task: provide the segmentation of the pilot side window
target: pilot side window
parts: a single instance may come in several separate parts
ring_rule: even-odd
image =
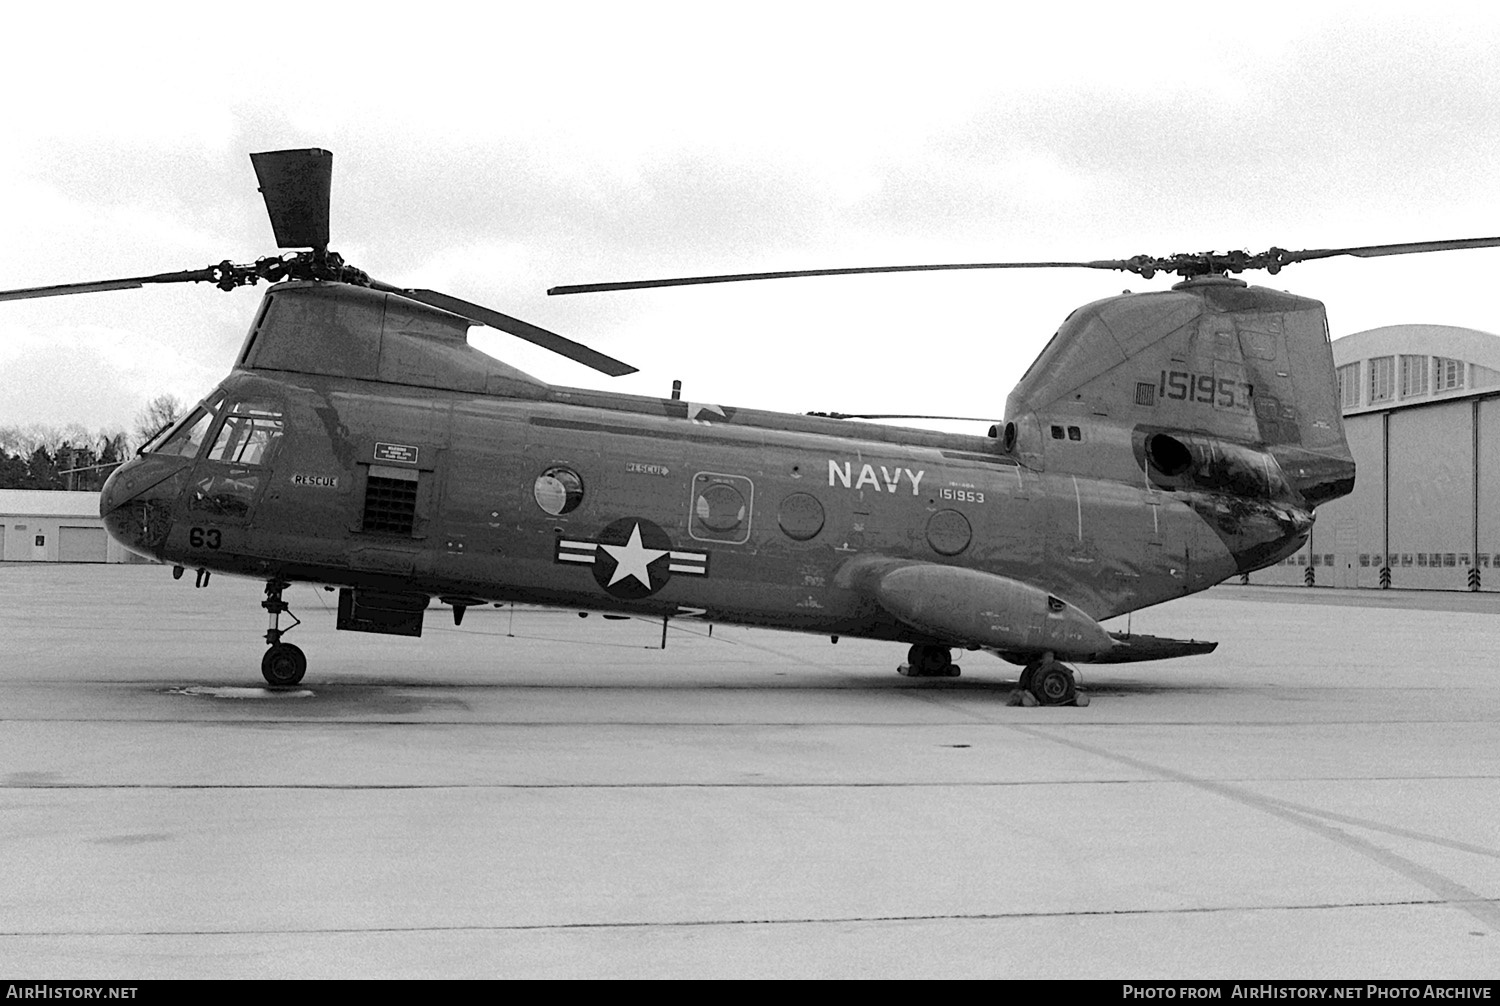
[[[229,410],[209,455],[211,460],[240,465],[263,464],[282,435],[283,423],[280,407],[273,403],[253,400],[236,402]]]

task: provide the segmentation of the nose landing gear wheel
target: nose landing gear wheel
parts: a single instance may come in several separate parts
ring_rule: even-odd
[[[296,685],[301,681],[306,671],[307,661],[303,652],[296,645],[280,642],[286,631],[279,627],[280,614],[286,614],[293,619],[292,629],[301,623],[290,611],[289,606],[283,599],[282,592],[291,583],[280,580],[267,581],[266,598],[261,605],[269,613],[269,626],[264,639],[270,645],[262,660],[262,675],[269,684],[280,687]]]
[[[269,648],[263,656],[262,665],[262,675],[270,685],[282,687],[296,685],[302,680],[306,670],[307,660],[300,648],[293,644],[277,643]]]

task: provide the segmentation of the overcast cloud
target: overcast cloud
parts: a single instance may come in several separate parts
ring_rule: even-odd
[[[661,395],[680,377],[691,399],[794,410],[915,411],[998,417],[1009,388],[1072,307],[1125,289],[1165,289],[1172,279],[1070,271],[821,279],[559,298],[544,296],[551,284],[713,272],[930,262],[1116,257],[1228,248],[1319,247],[1500,234],[1500,15],[1476,5],[1262,4],[1220,10],[1054,4],[1042,11],[993,4],[467,5],[428,3],[311,14],[111,5],[9,15],[0,122],[0,288],[72,282],[248,261],[275,251],[247,153],[315,145],[334,151],[333,249],[384,281],[433,287],[542,324],[640,366],[643,373],[614,381],[496,333],[475,332],[476,343],[546,380]],[[146,399],[165,390],[195,400],[226,373],[261,291],[171,287],[0,304],[0,426],[36,422],[127,428]],[[1395,259],[1309,263],[1259,281],[1326,301],[1335,335],[1391,323],[1428,322],[1500,331],[1491,285],[1500,250]]]

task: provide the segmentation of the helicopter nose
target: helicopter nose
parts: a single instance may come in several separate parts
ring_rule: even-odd
[[[173,505],[185,486],[190,462],[181,457],[140,456],[123,465],[110,475],[100,494],[100,513],[108,533],[131,551],[153,557],[170,532]]]

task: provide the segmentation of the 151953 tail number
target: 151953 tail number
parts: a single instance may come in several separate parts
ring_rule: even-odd
[[[1249,410],[1253,395],[1253,386],[1244,382],[1235,381],[1229,378],[1216,378],[1212,375],[1180,371],[1164,371],[1159,372],[1158,394],[1161,398],[1169,400],[1185,400],[1228,409]]]

